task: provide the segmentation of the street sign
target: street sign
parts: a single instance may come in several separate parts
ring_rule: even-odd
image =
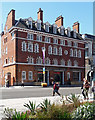
[[[45,74],[45,66],[43,69],[43,74]]]

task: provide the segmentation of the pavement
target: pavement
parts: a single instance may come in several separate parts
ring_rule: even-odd
[[[10,99],[0,99],[0,120],[5,117],[4,114],[4,109],[8,107],[14,109],[16,109],[18,111],[23,111],[23,112],[27,110],[29,110],[25,107],[24,106],[25,103],[29,103],[29,100],[36,104],[36,106],[42,102],[44,102],[42,101],[46,99],[46,98],[52,102],[50,103],[61,104],[62,104],[62,97],[55,95],[57,96],[53,96],[41,97],[36,97],[24,98]],[[93,95],[91,94],[89,94],[89,100],[88,101],[93,101]],[[78,94],[76,95],[80,95],[80,100],[81,102],[84,101],[82,94]],[[1,88],[4,89],[11,89],[14,87],[9,87],[11,88]],[[15,87],[13,88],[22,88],[19,86]],[[63,98],[64,101],[66,99],[64,95]],[[86,101],[88,100],[84,100]]]

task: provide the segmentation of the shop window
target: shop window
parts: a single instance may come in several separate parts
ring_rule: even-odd
[[[26,80],[26,71],[22,71],[22,80]]]
[[[67,75],[67,80],[70,80],[70,72],[68,72]]]
[[[29,79],[29,80],[33,80],[33,75],[32,71],[29,71],[28,75]]]

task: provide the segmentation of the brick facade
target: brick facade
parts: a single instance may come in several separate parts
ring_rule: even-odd
[[[27,20],[22,21],[24,20],[21,19],[17,21],[15,19],[15,11],[11,10],[8,15],[7,20],[5,26],[4,32],[2,32],[1,47],[1,54],[2,54],[1,58],[3,62],[2,67],[2,85],[5,85],[5,80],[10,79],[9,82],[10,85],[21,85],[22,81],[22,77],[23,77],[22,73],[23,71],[25,75],[24,77],[26,78],[23,78],[24,84],[28,85],[32,85],[36,82],[43,81],[43,68],[45,65],[45,79],[49,86],[54,81],[59,81],[61,85],[62,84],[68,84],[68,75],[66,74],[70,74],[69,78],[72,83],[76,84],[80,84],[84,76],[85,66],[85,53],[84,44],[83,40],[78,37],[80,33],[75,33],[77,34],[77,38],[72,37],[73,30],[72,32],[71,30],[71,37],[68,37],[68,35],[60,35],[60,33],[53,34],[52,32],[45,32],[41,26],[41,30],[37,30],[37,28],[34,28],[34,23],[32,23],[32,29],[28,28],[26,22],[27,24]],[[64,25],[63,24],[63,17],[61,16],[57,18],[55,22],[59,28]],[[50,63],[48,64],[43,64],[43,54],[42,50],[45,46],[45,60],[49,58]],[[41,25],[43,24],[44,26],[43,19],[43,11],[39,8],[38,14],[38,18],[42,21]],[[71,56],[70,50],[72,49],[74,53],[74,50],[78,51],[77,52],[77,56]],[[33,46],[33,50],[31,53],[29,50],[29,45],[30,41]],[[33,39],[29,40],[28,38],[28,34],[32,34],[33,35]],[[38,41],[37,39],[37,35],[39,35],[42,37],[42,41]],[[35,52],[35,47],[37,43],[39,47],[38,52]],[[28,60],[29,57],[33,58],[33,63],[29,63]],[[52,48],[52,54],[49,54],[49,48],[50,44]],[[49,36],[50,42],[45,42],[46,35],[48,38]],[[23,49],[22,43],[24,42],[25,44],[25,51],[21,50]],[[39,65],[37,62],[38,57],[39,58],[41,59],[41,63]],[[65,40],[65,45],[61,45],[61,40]],[[56,56],[54,53],[54,47],[56,47],[57,51],[57,52]],[[54,43],[54,39],[58,39],[58,43]],[[63,60],[65,61],[65,65],[62,65],[61,62]],[[68,41],[70,41],[72,45],[68,46],[68,45]],[[62,55],[59,54],[60,48],[62,51]],[[79,58],[79,49],[81,51],[81,55]],[[71,65],[68,65],[68,64],[69,59],[71,63]],[[52,30],[53,25],[48,29]],[[75,41],[77,44],[77,46],[74,46]],[[74,64],[75,60],[77,63],[77,65]],[[55,59],[57,63],[53,63]],[[30,78],[29,77],[29,73],[30,75],[31,73]],[[36,26],[36,21],[35,24]],[[8,77],[9,74],[9,78]]]

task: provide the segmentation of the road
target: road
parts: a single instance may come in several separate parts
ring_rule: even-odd
[[[1,96],[0,99],[9,99],[22,98],[37,97],[43,97],[52,96],[52,94],[53,88],[51,87],[41,88],[43,87],[18,87],[14,88],[10,87],[12,88],[4,88],[1,90],[0,91]],[[76,94],[80,94],[81,92],[81,91],[80,87],[60,87],[59,92],[63,95],[69,95],[71,93]]]

